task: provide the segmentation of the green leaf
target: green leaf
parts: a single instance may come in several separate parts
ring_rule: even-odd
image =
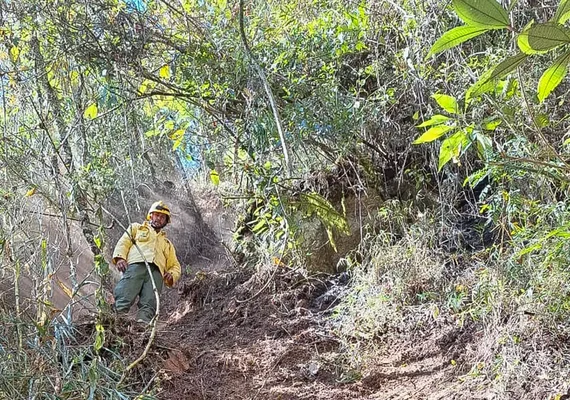
[[[558,7],[553,19],[556,22],[563,24],[570,18],[570,1],[566,0],[561,0]]]
[[[467,132],[464,130],[460,130],[453,135],[443,141],[440,148],[438,171],[441,171],[444,165],[448,163],[452,159],[458,160],[459,157],[463,150],[465,150],[470,143],[470,141]]]
[[[152,88],[156,85],[153,81],[147,80],[145,79],[140,86],[139,85],[138,92],[141,94],[145,94],[148,90]]]
[[[496,119],[485,122],[483,125],[483,128],[484,130],[493,131],[500,125],[502,121],[499,119]]]
[[[19,48],[15,46],[12,46],[10,49],[10,57],[12,62],[16,62],[19,56],[20,52]]]
[[[537,54],[546,52],[559,46],[570,42],[570,31],[560,24],[550,22],[541,24],[533,25],[523,31],[519,36],[517,42],[521,51],[527,54]]]
[[[553,237],[557,237],[566,238],[564,239],[570,238],[570,232],[566,230],[563,229],[565,228],[558,228],[550,232],[546,235],[544,239],[547,239]]]
[[[183,129],[178,129],[171,134],[170,137],[173,142],[173,146],[172,150],[176,150],[182,143],[185,135],[185,130]]]
[[[211,183],[212,181],[213,185],[218,186],[220,182],[219,175],[217,171],[215,170],[211,170],[210,175]]]
[[[488,136],[480,132],[476,134],[477,148],[478,153],[481,159],[485,160],[489,159],[488,155],[491,155],[493,148],[493,144],[492,139]]]
[[[268,229],[268,224],[266,219],[262,218],[263,219],[258,220],[257,224],[251,229],[252,232],[257,234]]]
[[[434,44],[431,48],[426,58],[438,53],[456,46],[489,30],[489,28],[473,26],[461,26],[452,29],[444,33]]]
[[[94,351],[99,352],[103,346],[105,341],[105,331],[103,325],[97,322],[96,327],[96,334],[94,346]]]
[[[442,124],[444,122],[450,120],[450,118],[446,116],[438,114],[433,116],[429,119],[430,120],[425,121],[419,125],[417,125],[418,128],[425,127]]]
[[[413,144],[417,144],[426,143],[433,141],[437,139],[446,133],[455,128],[455,126],[441,125],[431,128],[414,141]]]
[[[562,55],[544,72],[539,81],[538,86],[538,98],[540,102],[543,102],[548,96],[561,82],[567,73],[567,66],[570,59],[570,50]]]
[[[95,263],[95,269],[98,275],[102,277],[106,275],[109,271],[109,264],[101,254],[97,254],[94,259]]]
[[[534,121],[539,128],[543,128],[548,126],[550,125],[550,121],[549,116],[543,113],[539,113],[541,114],[536,115],[534,119]]]
[[[335,240],[334,241],[333,231],[332,229],[327,227],[326,230],[327,235],[331,246],[335,252],[339,252],[338,251]]]
[[[310,193],[302,193],[300,196],[301,201],[299,205],[301,209],[310,215],[315,213],[327,230],[335,230],[346,235],[350,235],[350,228],[345,217],[337,211],[329,201],[314,191]],[[334,241],[331,241],[334,247]],[[329,234],[329,240],[331,237]]]
[[[464,187],[468,184],[470,188],[475,188],[478,184],[488,177],[489,173],[489,171],[485,168],[478,170],[473,173],[465,178],[462,185]]]
[[[528,54],[533,54],[537,53],[533,51],[528,42],[528,36],[519,34],[517,37],[517,44],[519,48],[523,53]],[[527,31],[528,30],[533,26],[535,22],[534,20],[530,20],[520,32],[522,33]]]
[[[496,0],[453,0],[453,8],[461,19],[467,24],[473,26],[480,26],[489,29],[498,29],[507,28],[510,24],[509,18],[507,13]]]
[[[524,62],[528,56],[523,53],[518,53],[516,56],[509,57],[496,66],[484,73],[474,85],[469,88],[466,94],[466,103],[472,98],[486,92],[493,90],[496,84],[496,81],[508,75]]]
[[[452,114],[457,114],[458,112],[458,107],[457,100],[453,97],[448,95],[442,94],[435,94],[431,96],[433,97],[439,105],[441,107],[446,111]]]
[[[87,107],[87,108],[84,112],[84,118],[89,119],[95,119],[97,117],[98,111],[97,105],[96,103],[92,103],[91,105]]]

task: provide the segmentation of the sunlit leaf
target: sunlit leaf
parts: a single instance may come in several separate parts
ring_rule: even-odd
[[[93,103],[89,106],[88,106],[84,113],[84,118],[89,119],[93,119],[97,117],[98,111],[97,104],[95,103]]]
[[[173,150],[176,150],[181,144],[184,138],[185,133],[185,129],[179,129],[172,133],[171,138],[173,141]]]
[[[486,160],[490,157],[487,156],[491,155],[493,148],[493,144],[492,139],[488,136],[480,132],[476,134],[477,150],[479,155],[481,159]]]
[[[538,85],[538,98],[540,102],[544,101],[548,96],[561,82],[567,74],[567,67],[570,60],[570,51],[560,56],[543,74],[540,79]]]
[[[520,34],[517,41],[520,49],[527,54],[537,54],[546,52],[559,46],[570,42],[570,30],[560,24],[551,22],[547,23],[532,25]]]
[[[12,46],[10,49],[10,57],[12,61],[12,62],[16,62],[19,56],[20,52],[19,48],[15,46]]]
[[[79,80],[80,74],[76,71],[74,70],[70,72],[70,80],[71,84],[75,86],[75,85],[79,84]]]
[[[556,22],[563,24],[570,18],[570,1],[568,0],[561,0],[559,4],[556,12],[553,19]]]
[[[416,126],[419,128],[442,124],[444,122],[450,120],[450,118],[446,116],[438,114],[433,116],[428,120]]]
[[[434,44],[431,48],[427,56],[428,57],[456,46],[472,38],[476,37],[489,30],[488,28],[473,26],[461,26],[452,29],[444,33]]]
[[[547,114],[541,113],[534,117],[534,121],[538,127],[542,128],[546,127],[550,125],[550,119]]]
[[[97,235],[93,237],[93,240],[97,247],[100,248],[101,248],[102,242],[101,237],[98,235]]]
[[[138,91],[141,94],[147,93],[146,92],[148,89],[148,84],[147,86],[146,81],[145,81],[139,86]]]
[[[457,100],[453,97],[448,95],[442,94],[435,94],[431,96],[436,100],[436,101],[439,105],[441,107],[446,111],[452,114],[457,114],[459,109],[458,108]]]
[[[160,135],[160,131],[154,130],[154,129],[145,132],[145,136],[150,137],[156,136]]]
[[[414,141],[413,144],[417,144],[426,143],[433,141],[437,139],[446,133],[455,128],[455,126],[441,125],[431,128]]]
[[[331,244],[334,248],[334,241],[332,238],[332,229],[346,235],[350,235],[350,228],[345,217],[335,209],[333,205],[325,198],[316,192],[310,193],[302,193],[300,196],[301,202],[299,206],[310,215],[314,213],[318,216],[321,221],[325,226],[327,230],[331,230],[329,236],[329,240],[331,240]]]
[[[260,233],[266,229],[268,228],[268,224],[266,220],[264,219],[260,219],[252,229],[251,227],[251,231],[254,233]]]
[[[212,181],[213,185],[218,186],[220,182],[219,175],[217,171],[215,170],[211,170],[210,175],[211,183]]]
[[[501,7],[500,3],[495,0],[453,0],[453,8],[461,19],[468,25],[484,27],[488,29],[499,29],[508,27],[510,23],[507,12]]]
[[[105,331],[103,325],[97,322],[96,327],[96,334],[94,346],[94,349],[97,353],[103,347],[105,340]]]
[[[493,90],[496,85],[497,80],[501,79],[512,72],[526,60],[527,55],[523,53],[518,53],[516,56],[509,57],[496,66],[482,74],[478,81],[469,88],[466,94],[466,103],[472,98],[486,92]]]
[[[469,187],[474,188],[481,182],[486,178],[488,177],[489,173],[488,169],[483,168],[483,169],[478,170],[473,173],[465,178],[462,185],[463,186],[469,185]]]
[[[438,171],[440,171],[446,163],[453,159],[458,159],[462,152],[470,143],[468,135],[465,130],[460,130],[443,141],[440,148]]]
[[[165,65],[161,67],[159,71],[159,76],[162,78],[166,79],[170,78],[171,72],[169,65]]]
[[[487,122],[483,124],[482,128],[489,131],[493,131],[503,122],[499,119],[496,119]]]

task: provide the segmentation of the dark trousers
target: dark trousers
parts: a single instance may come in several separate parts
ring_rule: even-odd
[[[137,320],[141,319],[146,322],[150,322],[156,311],[156,300],[150,276],[144,262],[130,264],[120,280],[117,284],[114,290],[115,304],[115,308],[118,313],[127,313],[138,295],[139,299],[137,305],[138,307]],[[163,285],[163,280],[159,268],[154,264],[150,264],[151,270],[159,295],[162,291]]]

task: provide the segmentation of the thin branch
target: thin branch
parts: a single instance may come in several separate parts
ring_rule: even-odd
[[[282,150],[285,161],[287,177],[291,177],[291,164],[289,156],[289,152],[284,134],[278,109],[270,86],[263,70],[256,60],[255,57],[248,44],[244,28],[244,20],[243,16],[244,0],[240,0],[239,13],[239,20],[240,24],[239,29],[242,41],[247,54],[262,82],[271,107],[281,143]]]

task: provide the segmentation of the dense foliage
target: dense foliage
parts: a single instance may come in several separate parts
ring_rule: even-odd
[[[125,367],[112,348],[103,358],[105,298],[100,290],[95,293],[100,318],[91,343],[74,355],[64,350],[73,338],[71,305],[81,300],[88,280],[107,281],[105,221],[113,220],[110,205],[136,200],[141,181],[155,189],[169,182],[210,181],[243,213],[236,235],[237,250],[255,262],[269,254],[292,264],[304,265],[303,216],[318,219],[334,252],[341,250],[342,237],[358,230],[360,248],[340,255],[351,273],[353,289],[334,312],[332,322],[347,348],[363,351],[384,333],[449,316],[460,325],[472,323],[503,326],[506,337],[489,353],[473,354],[471,375],[506,391],[527,364],[519,359],[514,370],[507,353],[524,337],[531,343],[543,334],[567,338],[569,326],[568,244],[570,216],[565,201],[569,180],[567,83],[570,1],[535,1],[455,0],[450,2],[403,0],[324,1],[276,0],[261,2],[130,0],[0,1],[1,207],[2,272],[11,295],[0,315],[5,324],[0,346],[3,394],[56,392],[64,398],[118,398],[132,394],[125,387],[113,388]],[[94,255],[92,276],[76,276],[78,250],[73,243],[78,227]],[[349,198],[374,198],[368,214],[356,229],[343,205]],[[53,286],[67,295],[69,306],[59,310],[51,300]],[[23,286],[35,303],[32,313],[26,311],[20,287],[24,274],[30,282]],[[515,318],[532,314],[537,323],[523,333]],[[34,371],[35,359],[50,360],[48,380],[44,370]],[[346,362],[350,370],[364,366],[361,353]],[[551,386],[559,388],[564,377],[549,377]]]

